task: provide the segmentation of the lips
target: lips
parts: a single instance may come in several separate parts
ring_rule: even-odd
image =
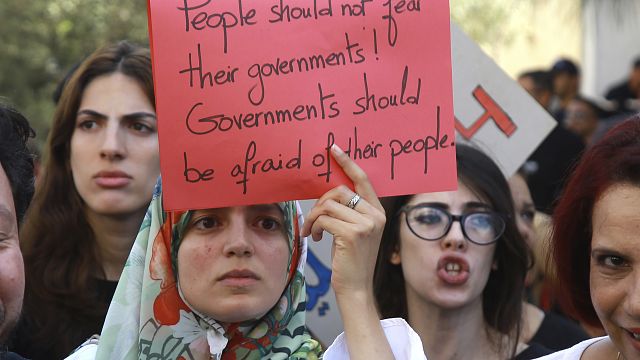
[[[239,286],[247,286],[253,284],[259,280],[260,280],[260,277],[252,271],[244,269],[237,269],[225,273],[217,279],[220,282],[225,285],[230,286],[238,287]]]
[[[463,257],[449,255],[441,258],[438,262],[437,267],[437,275],[445,284],[452,285],[462,285],[469,279],[469,264]]]
[[[125,172],[119,171],[100,171],[93,176],[95,183],[99,186],[103,188],[112,189],[124,187],[128,185],[132,181],[132,176]]]
[[[629,336],[630,340],[631,340],[631,344],[636,350],[640,351],[640,328],[627,328],[629,329],[625,329],[625,330]]]

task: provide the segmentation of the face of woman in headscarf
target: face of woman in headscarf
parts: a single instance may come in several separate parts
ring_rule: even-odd
[[[640,187],[628,184],[616,184],[607,189],[597,201],[593,209],[590,272],[590,289],[592,302],[598,316],[607,333],[625,359],[640,359],[640,248],[638,244],[640,240],[640,214],[637,209],[640,202]]]
[[[193,211],[178,251],[177,258],[178,281],[185,300],[197,311],[221,322],[233,323],[261,318],[277,303],[285,288],[287,282],[290,253],[284,214],[277,204],[243,206]]]

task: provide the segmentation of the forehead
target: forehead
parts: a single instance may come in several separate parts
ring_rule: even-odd
[[[531,195],[527,184],[523,177],[518,174],[514,174],[509,180],[509,186],[513,196],[516,201],[523,202],[532,202]]]
[[[10,184],[5,172],[2,166],[0,166],[0,225],[3,230],[16,226],[16,219],[14,202]]]
[[[617,248],[640,251],[640,213],[638,210],[640,207],[640,187],[628,184],[617,184],[608,188],[596,202],[593,210],[592,225],[593,234],[592,243],[592,248],[599,245],[606,246],[613,246]]]
[[[467,203],[472,202],[477,202],[485,203],[480,198],[471,191],[471,189],[462,182],[458,181],[458,190],[454,191],[427,193],[416,194],[410,199],[409,204],[415,204],[429,202],[434,202],[446,204],[451,208],[462,207]]]
[[[87,85],[83,92],[80,105],[80,109],[89,107],[106,108],[103,110],[109,110],[116,104],[121,108],[125,110],[134,111],[147,110],[153,112],[153,107],[139,82],[135,79],[119,72],[115,72],[108,74],[99,76],[91,80]]]

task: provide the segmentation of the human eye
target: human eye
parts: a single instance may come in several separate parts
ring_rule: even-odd
[[[129,126],[130,128],[136,132],[141,133],[147,134],[150,133],[155,133],[155,127],[153,127],[146,123],[142,121],[133,121]]]
[[[427,226],[440,224],[443,220],[444,214],[440,211],[435,209],[425,208],[420,209],[415,209],[417,210],[413,216],[413,221],[422,225],[426,225]]]
[[[257,222],[257,226],[261,229],[268,231],[278,231],[282,230],[283,226],[281,221],[280,220],[273,217],[260,217]]]
[[[203,215],[193,220],[192,227],[193,228],[200,230],[208,230],[213,229],[220,225],[220,224],[219,220],[215,217],[211,215]]]
[[[609,254],[600,254],[595,258],[598,264],[607,268],[614,269],[618,269],[623,268],[629,266],[628,262],[621,256]]]
[[[535,211],[534,210],[526,209],[528,210],[523,210],[520,212],[520,216],[524,222],[529,223],[529,224],[533,223],[535,215]]]
[[[89,131],[98,127],[98,124],[96,120],[90,119],[81,119],[80,121],[79,119],[77,126],[80,129]]]
[[[493,224],[494,222],[491,214],[481,213],[471,214],[468,218],[469,225],[470,225],[477,229],[483,230],[487,230],[493,228]]]

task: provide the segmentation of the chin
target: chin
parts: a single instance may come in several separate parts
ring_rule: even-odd
[[[472,301],[469,296],[465,293],[449,293],[445,294],[439,294],[433,297],[431,302],[440,308],[450,310],[452,310],[464,307],[470,304]]]
[[[128,216],[133,213],[146,211],[149,203],[147,202],[143,204],[133,204],[128,202],[126,198],[109,198],[111,199],[100,201],[96,201],[92,203],[87,203],[89,208],[94,212],[102,215],[113,216],[124,215]]]
[[[261,318],[268,312],[270,308],[265,309],[263,303],[265,299],[259,299],[259,304],[255,304],[252,300],[246,299],[245,301],[235,298],[237,299],[231,299],[226,304],[218,301],[215,309],[209,308],[202,309],[203,311],[197,310],[209,316],[218,321],[226,323],[236,323]],[[212,301],[208,304],[216,303]]]

